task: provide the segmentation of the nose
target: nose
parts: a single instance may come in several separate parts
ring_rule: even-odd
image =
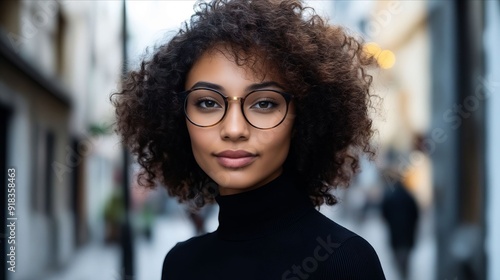
[[[241,109],[239,100],[233,100],[234,102],[228,102],[228,108],[225,116],[220,125],[221,129],[220,131],[221,135],[221,138],[226,140],[237,141],[241,140],[248,139],[250,131],[249,130],[249,125],[246,120]]]

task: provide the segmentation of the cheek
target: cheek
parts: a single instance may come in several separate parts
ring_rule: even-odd
[[[287,149],[291,141],[292,133],[294,122],[294,118],[289,115],[280,125],[273,129],[267,130],[257,130],[255,134],[256,141],[259,145],[264,146],[268,146],[273,149],[277,149],[279,150],[283,149]]]
[[[282,158],[287,156],[291,140],[291,128],[287,127],[283,127],[283,129],[276,130],[262,131],[256,134],[256,139],[257,145],[264,148],[267,152],[266,154],[270,155],[277,160],[282,160]]]
[[[201,128],[188,124],[188,131],[191,143],[192,152],[195,159],[199,166],[206,171],[205,169],[209,166],[208,162],[211,156],[211,153],[215,151],[216,140],[217,139],[213,137],[218,137],[218,133],[210,129],[205,129]]]
[[[193,154],[197,162],[199,162],[201,156],[203,156],[204,152],[207,148],[205,146],[207,142],[203,140],[203,136],[207,136],[198,129],[192,127],[192,126],[188,125],[188,131],[191,143],[191,146]]]

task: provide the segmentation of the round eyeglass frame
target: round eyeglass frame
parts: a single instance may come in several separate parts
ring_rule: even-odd
[[[265,130],[271,129],[276,127],[280,125],[285,119],[288,113],[289,108],[289,104],[293,97],[293,95],[289,93],[277,90],[271,89],[261,89],[253,90],[248,93],[243,97],[234,97],[227,96],[215,89],[207,87],[197,87],[185,91],[180,93],[184,99],[184,108],[183,108],[185,116],[193,125],[200,127],[211,127],[216,125],[220,123],[225,118],[229,105],[228,99],[233,101],[240,100],[240,106],[241,112],[247,123],[254,127],[258,129]],[[286,102],[286,110],[282,120],[275,125],[271,127],[267,128],[263,128],[256,126],[249,121],[245,113],[243,105],[246,98],[250,95],[255,92],[259,92],[262,91],[271,91],[279,94],[283,96]],[[196,90],[208,90],[214,92],[218,94],[223,98],[225,105],[223,114],[220,120],[215,123],[211,125],[200,125],[191,120],[188,115],[186,110],[187,104],[187,98],[189,94]]]

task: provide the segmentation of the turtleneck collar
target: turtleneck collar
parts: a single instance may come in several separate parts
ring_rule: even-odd
[[[218,238],[229,240],[245,240],[259,238],[283,228],[291,224],[304,214],[306,211],[314,208],[312,203],[305,192],[298,188],[294,182],[296,182],[291,174],[284,171],[280,176],[267,184],[256,189],[236,194],[223,196],[219,195],[215,198],[220,207],[219,216],[219,225],[217,231]]]

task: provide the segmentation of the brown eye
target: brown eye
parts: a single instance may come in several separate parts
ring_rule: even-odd
[[[251,108],[262,109],[270,109],[276,107],[277,104],[271,101],[260,101],[258,102],[252,106],[251,107]]]
[[[216,101],[208,99],[204,100],[199,100],[196,104],[196,106],[203,108],[221,108],[221,107]]]

